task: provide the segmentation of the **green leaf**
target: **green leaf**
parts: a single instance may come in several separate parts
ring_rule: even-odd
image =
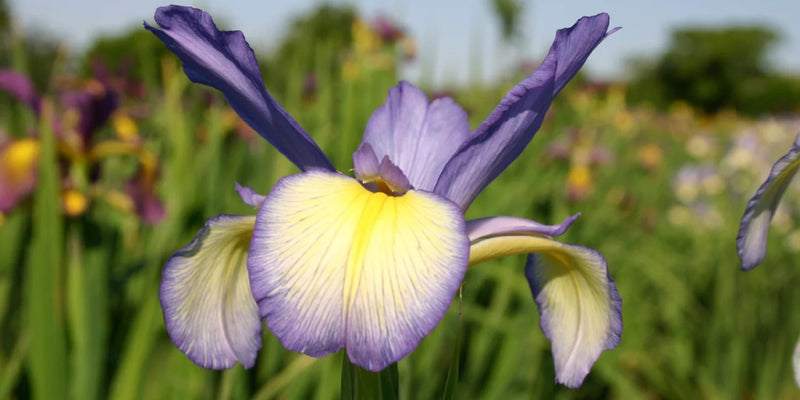
[[[27,320],[31,341],[27,359],[34,399],[50,399],[63,398],[67,392],[69,378],[67,365],[66,334],[63,307],[62,267],[63,223],[61,214],[55,138],[51,129],[53,114],[52,104],[43,101],[41,111],[41,118],[39,122],[39,137],[41,145],[38,186],[34,197],[32,242],[29,251],[29,264],[25,274]]]
[[[397,365],[396,363],[379,372],[371,372],[351,363],[347,354],[343,352],[341,396],[342,400],[395,400],[399,398],[399,383]]]
[[[460,352],[462,337],[463,320],[462,303],[462,290],[460,287],[459,292],[459,304],[458,321],[455,345],[452,365],[448,373],[443,398],[445,400],[451,400],[458,399],[458,386],[460,370]]]

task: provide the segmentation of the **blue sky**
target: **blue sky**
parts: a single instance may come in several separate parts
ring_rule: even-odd
[[[591,56],[585,68],[593,76],[607,78],[624,77],[626,61],[631,57],[658,54],[668,43],[669,33],[673,28],[686,25],[719,26],[734,23],[759,23],[773,27],[781,33],[783,40],[775,50],[771,62],[780,70],[800,73],[800,0],[765,0],[760,2],[744,0],[681,0],[661,1],[611,0],[603,2],[586,0],[564,1],[535,1],[527,4],[522,20],[523,41],[511,48],[501,42],[497,24],[490,10],[489,0],[351,0],[329,2],[354,5],[366,18],[382,13],[392,16],[417,39],[420,49],[420,59],[406,71],[407,78],[414,79],[423,69],[433,71],[435,84],[462,82],[471,78],[491,79],[504,71],[520,57],[539,60],[547,51],[557,29],[572,25],[578,17],[604,12],[610,13],[612,26],[623,26],[622,30],[609,37]],[[124,1],[114,0],[81,0],[67,1],[39,0],[9,0],[12,11],[23,28],[43,29],[59,36],[76,48],[84,47],[95,35],[118,32],[140,24],[144,18],[151,22],[154,10],[166,2],[157,0]],[[272,1],[241,0],[204,0],[182,3],[203,8],[230,27],[244,31],[252,46],[266,51],[276,43],[292,18],[312,8],[321,1],[314,0]]]

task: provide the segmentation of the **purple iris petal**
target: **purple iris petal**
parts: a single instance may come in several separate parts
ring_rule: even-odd
[[[541,125],[547,110],[554,97],[578,71],[593,50],[606,36],[616,30],[608,31],[609,16],[603,13],[595,16],[582,18],[571,27],[559,30],[548,55],[540,67],[532,74],[513,88],[477,129],[469,142],[465,143],[446,165],[436,184],[434,192],[449,198],[464,209],[468,207],[481,190],[500,174],[525,148]]]
[[[466,112],[450,98],[439,98],[429,104],[426,96],[421,90],[408,82],[403,81],[390,90],[385,104],[373,113],[366,126],[363,142],[371,145],[378,159],[388,156],[393,163],[402,170],[412,186],[417,189],[429,191],[433,189],[437,179],[445,165],[462,143],[468,139],[470,132]]]
[[[244,187],[237,183],[236,182],[235,188],[241,198],[243,202],[253,207],[259,208],[265,199],[264,195],[259,194],[250,187]]]
[[[373,180],[380,175],[380,163],[372,147],[369,143],[362,143],[353,155],[354,172],[357,179],[363,182]]]
[[[400,169],[390,160],[388,156],[384,156],[381,162],[379,172],[382,179],[397,193],[404,193],[413,188],[408,179]]]
[[[481,238],[519,233],[531,233],[553,237],[562,235],[569,227],[581,214],[576,214],[568,217],[558,225],[546,225],[523,218],[503,216],[497,217],[490,217],[467,221],[467,233],[471,242]]]
[[[335,170],[321,149],[299,125],[266,91],[254,53],[240,31],[219,31],[210,15],[198,9],[179,6],[160,7],[156,12],[155,19],[162,29],[143,24],[166,44],[168,48],[182,60],[184,71],[191,81],[213,87],[221,91],[232,107],[246,123],[258,132],[301,170],[316,168]]]
[[[106,123],[119,104],[119,99],[117,93],[107,86],[101,85],[102,90],[90,90],[66,92],[61,95],[61,104],[66,109],[74,109],[78,111],[79,119],[77,130],[83,139],[85,144],[88,144],[92,134]]]
[[[164,219],[166,212],[164,205],[156,194],[153,186],[153,182],[145,178],[144,175],[141,175],[134,180],[126,184],[126,193],[133,199],[137,215],[139,215],[143,222],[152,225],[159,223]]]
[[[767,238],[769,224],[785,190],[800,167],[800,134],[798,134],[789,151],[774,164],[768,177],[748,203],[742,219],[737,239],[737,250],[742,263],[742,270],[750,270],[759,264],[764,258],[766,254]]]
[[[6,92],[27,105],[38,115],[40,108],[40,99],[31,81],[25,76],[12,70],[0,70],[0,89]]]

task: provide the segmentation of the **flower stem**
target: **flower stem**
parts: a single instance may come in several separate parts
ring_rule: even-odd
[[[396,363],[379,372],[371,372],[351,363],[347,354],[343,352],[341,399],[345,400],[362,400],[375,399],[386,400],[399,398],[398,371]]]

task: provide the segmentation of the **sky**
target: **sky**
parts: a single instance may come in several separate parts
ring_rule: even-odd
[[[413,79],[427,73],[434,85],[458,84],[474,79],[489,81],[504,73],[521,59],[540,61],[549,48],[557,29],[570,26],[581,16],[607,12],[611,17],[611,25],[624,28],[605,40],[590,57],[584,68],[593,78],[616,79],[626,77],[628,61],[633,57],[657,56],[668,45],[671,30],[685,26],[723,26],[731,24],[762,24],[776,29],[783,38],[770,57],[771,64],[778,70],[800,74],[800,24],[796,21],[800,12],[800,0],[682,0],[660,1],[634,0],[584,0],[534,1],[526,3],[521,22],[522,37],[513,45],[504,44],[489,0],[335,0],[327,2],[354,6],[363,17],[369,18],[381,14],[391,16],[418,41],[419,57],[404,73],[406,79]],[[64,1],[42,0],[10,0],[11,10],[21,28],[43,30],[61,38],[77,50],[85,47],[97,35],[118,33],[140,25],[142,20],[151,21],[156,7],[167,4],[162,0],[80,0]],[[203,0],[181,3],[205,9],[231,29],[242,30],[254,49],[267,51],[277,44],[293,18],[313,9],[321,0]]]

